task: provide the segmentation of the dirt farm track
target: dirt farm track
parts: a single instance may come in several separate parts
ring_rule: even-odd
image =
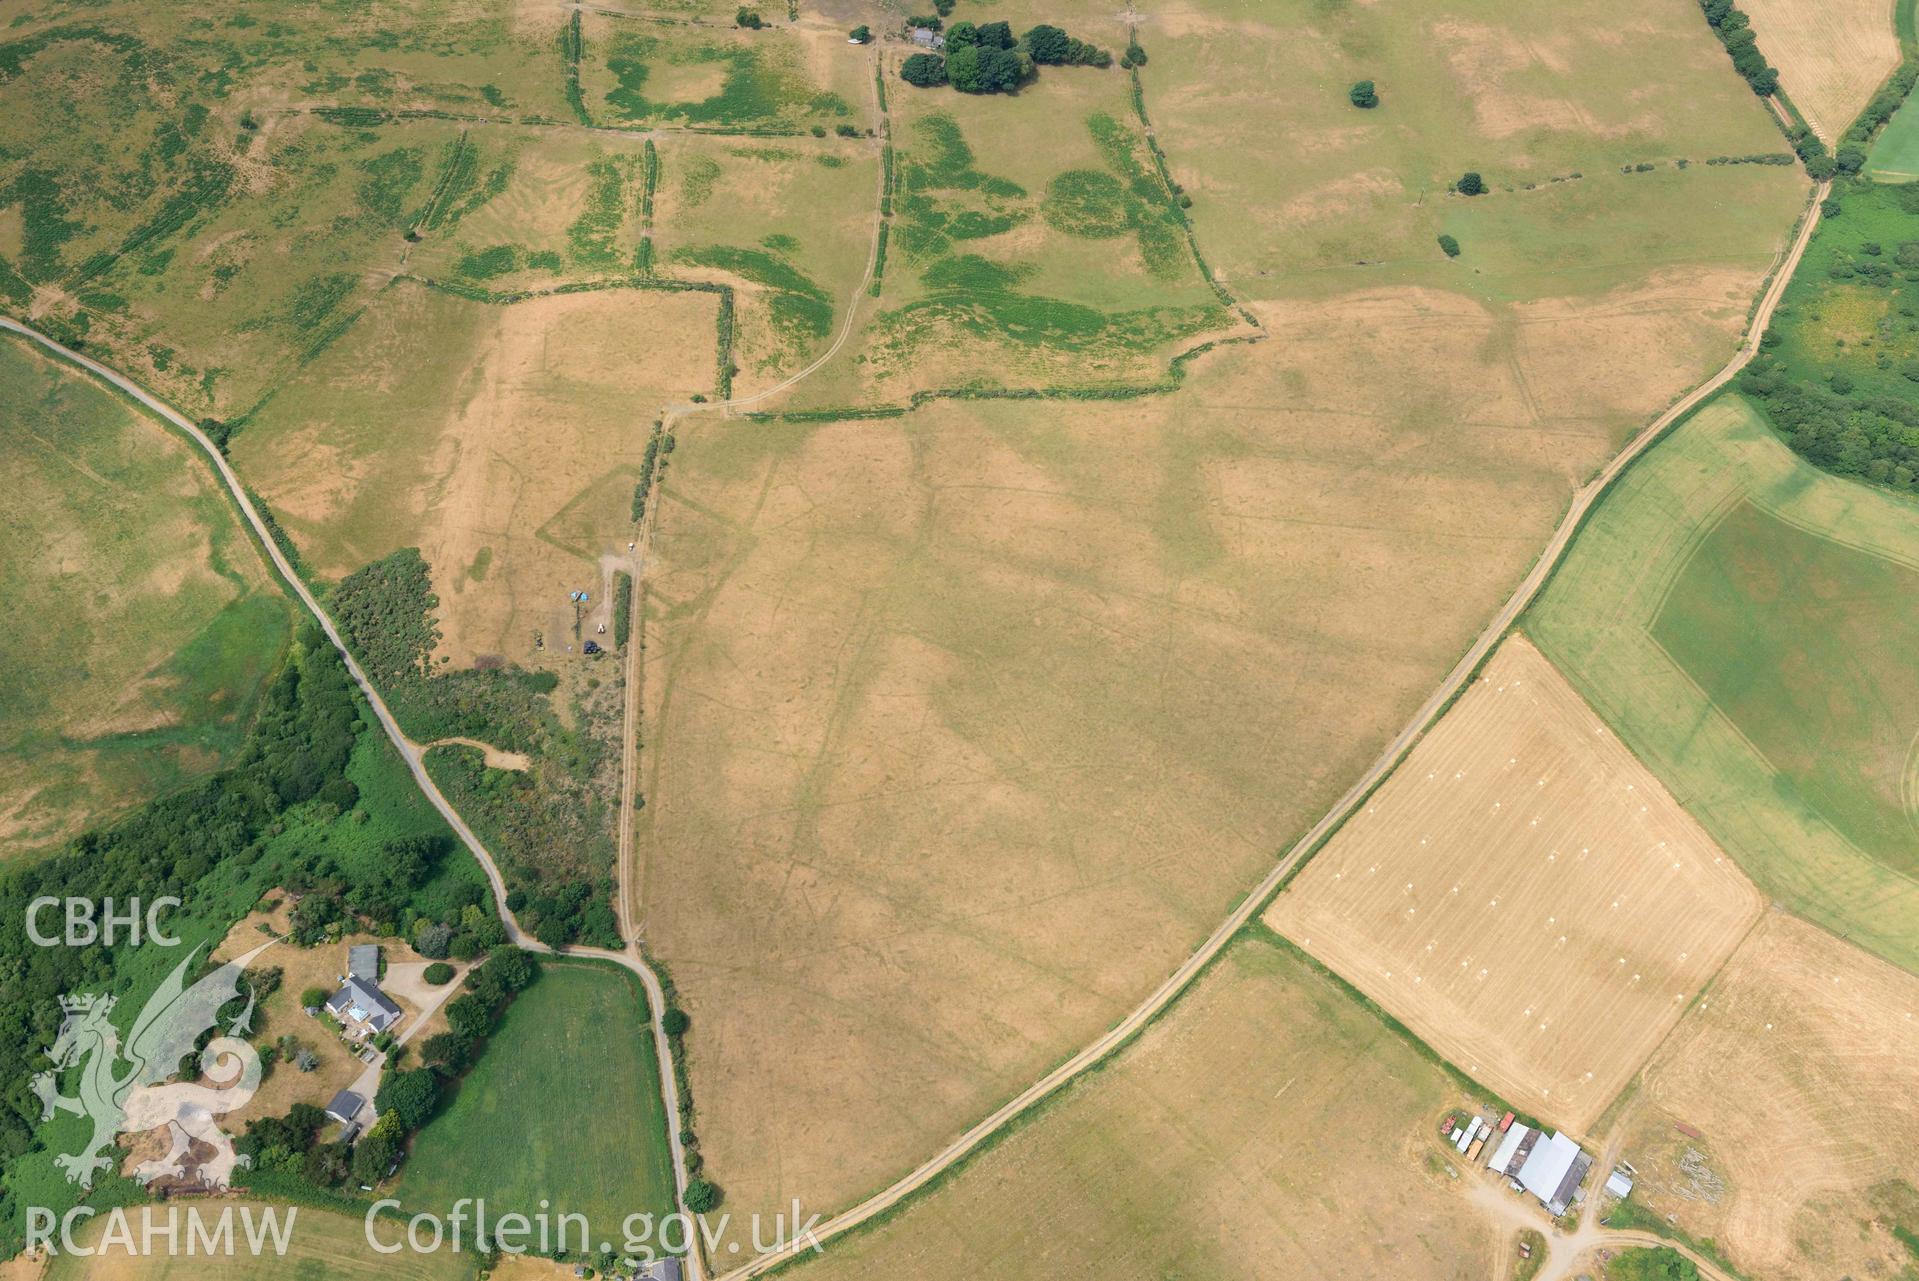
[[[1468,692],[1268,912],[1266,920],[1378,1002],[1444,1055],[1521,1107],[1574,1130],[1587,1130],[1660,1042],[1758,918],[1764,903],[1747,878],[1527,640],[1517,635],[1506,642]]]

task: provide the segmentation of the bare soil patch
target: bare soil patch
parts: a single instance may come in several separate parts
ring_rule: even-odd
[[[1744,876],[1526,639],[1514,636],[1393,775],[1267,911],[1266,920],[1393,1013],[1450,1060],[1515,1103],[1574,1130],[1585,1130],[1638,1069],[1758,916],[1762,900]]]

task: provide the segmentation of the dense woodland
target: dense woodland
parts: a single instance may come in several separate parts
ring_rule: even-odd
[[[269,686],[248,741],[234,766],[173,795],[155,800],[119,822],[82,835],[50,858],[0,874],[0,966],[0,1075],[6,1093],[0,1112],[0,1164],[6,1176],[0,1218],[12,1241],[20,1230],[16,1163],[36,1147],[42,1105],[30,1087],[61,1024],[60,995],[73,992],[109,992],[120,996],[119,1018],[130,1022],[154,984],[186,955],[185,948],[39,946],[27,934],[25,905],[41,895],[148,902],[167,895],[183,900],[167,927],[189,944],[215,941],[274,885],[300,896],[293,914],[295,942],[316,942],[352,925],[388,932],[430,926],[482,949],[498,935],[468,924],[487,893],[479,878],[438,875],[453,845],[445,829],[379,834],[348,771],[363,737],[377,733],[337,652],[311,623],[303,628],[285,666]],[[371,846],[371,857],[347,858],[343,832]],[[498,931],[489,907],[482,917]]]
[[[1754,400],[1795,451],[1825,470],[1919,494],[1919,184],[1881,185],[1845,175],[1836,181],[1821,226],[1757,356],[1740,376],[1738,389]],[[1861,334],[1849,318],[1862,314],[1874,317],[1869,333]]]

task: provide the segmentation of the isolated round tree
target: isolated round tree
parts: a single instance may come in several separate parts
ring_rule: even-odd
[[[1349,98],[1353,105],[1362,109],[1372,109],[1378,105],[1379,99],[1373,80],[1362,80],[1354,84],[1349,91]]]
[[[1481,176],[1477,171],[1466,171],[1456,183],[1456,189],[1459,193],[1470,196],[1481,194],[1487,189]]]

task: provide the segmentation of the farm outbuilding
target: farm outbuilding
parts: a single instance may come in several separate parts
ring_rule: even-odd
[[[1511,1126],[1488,1162],[1488,1169],[1500,1175],[1514,1175],[1530,1153],[1533,1142],[1527,1142],[1530,1135],[1535,1143],[1539,1133],[1522,1124]]]
[[[1564,1214],[1592,1162],[1573,1140],[1556,1131],[1549,1139],[1535,1143],[1516,1177],[1523,1188],[1541,1201],[1554,1216]]]

